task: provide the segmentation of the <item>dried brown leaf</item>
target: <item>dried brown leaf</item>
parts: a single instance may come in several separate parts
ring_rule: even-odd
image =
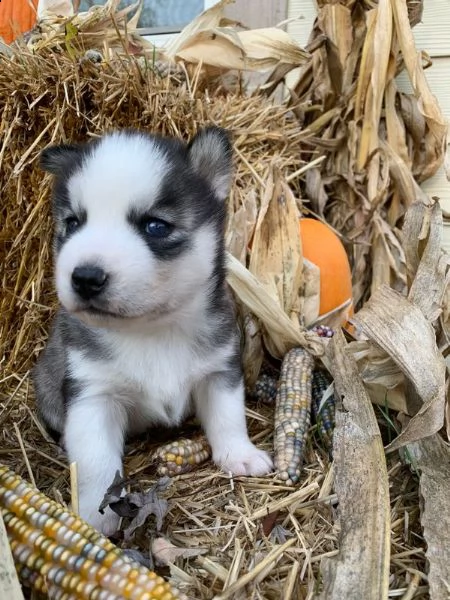
[[[305,185],[306,195],[308,198],[315,213],[322,217],[324,213],[323,212],[328,200],[328,196],[325,189],[320,169],[310,169],[306,172]]]
[[[353,32],[351,16],[351,11],[346,7],[341,4],[328,4],[319,12],[318,19],[319,26],[326,36],[328,47],[328,56],[330,77],[333,81],[336,90],[342,90],[344,69],[353,44]]]
[[[420,111],[416,100],[414,96],[406,94],[399,94],[398,100],[400,107],[400,116],[401,116],[406,129],[412,137],[416,146],[419,147],[424,137],[426,129],[426,122],[424,116]]]
[[[378,405],[384,409],[389,409],[396,412],[407,413],[408,408],[406,401],[405,385],[401,382],[398,386],[391,388],[386,388],[383,384],[371,383],[364,383],[371,400],[371,402]]]
[[[223,22],[223,13],[226,6],[235,0],[221,0],[210,8],[204,11],[183,28],[180,34],[169,43],[166,50],[168,56],[174,56],[178,50],[182,48],[184,43],[185,43],[199,32],[219,27]]]
[[[410,169],[412,165],[412,159],[409,155],[406,139],[405,125],[402,120],[397,110],[396,102],[398,93],[395,80],[396,72],[396,63],[395,59],[391,57],[388,70],[388,81],[385,90],[384,98],[385,100],[385,114],[386,124],[387,142],[393,150]]]
[[[116,471],[113,481],[107,489],[105,493],[102,501],[99,507],[99,511],[102,512],[107,507],[117,503],[123,498],[123,494],[125,487],[129,482],[129,480],[121,475],[119,471]],[[117,513],[121,516],[126,516],[128,515]]]
[[[370,154],[378,148],[378,132],[389,61],[392,37],[393,25],[391,0],[380,0],[378,7],[369,12],[369,21],[368,32],[364,46],[363,53],[364,60],[361,65],[361,69],[358,78],[358,89],[357,106],[364,109],[362,113],[363,120],[358,161],[359,170],[364,167]]]
[[[400,384],[403,380],[403,375],[398,366],[391,357],[380,351],[372,345],[368,343],[368,351],[365,357],[358,361],[358,365],[360,370],[360,375],[365,383],[372,383],[381,385],[387,389],[393,388]],[[353,351],[353,342],[350,345]]]
[[[256,382],[264,359],[264,355],[261,326],[259,322],[251,312],[244,306],[241,308],[242,338],[242,361],[243,365],[245,382],[248,389],[252,389]]]
[[[380,141],[380,146],[388,161],[390,174],[406,206],[408,206],[415,201],[420,202],[429,203],[427,197],[415,179],[411,170],[398,154],[384,141]]]
[[[371,294],[373,294],[381,285],[385,284],[389,285],[391,281],[391,269],[389,251],[387,247],[386,240],[383,234],[377,231],[374,236],[371,249],[372,269]]]
[[[267,70],[284,63],[294,66],[302,64],[310,56],[284,31],[275,27],[244,31],[240,31],[229,26],[229,22],[223,22],[223,10],[228,1],[222,1],[205,11],[184,28],[182,32],[166,47],[164,54],[170,60],[183,60],[187,62],[211,66],[223,69],[254,70]]]
[[[133,518],[129,525],[124,531],[124,539],[129,540],[137,529],[144,524],[149,516],[154,515],[156,522],[156,530],[161,531],[164,519],[168,510],[168,500],[160,495],[173,483],[170,477],[163,477],[144,492],[129,493],[121,500],[130,507],[130,514]],[[110,507],[115,510],[117,504]]]
[[[226,246],[229,251],[245,265],[247,257],[249,243],[252,238],[258,213],[257,201],[255,192],[252,188],[242,199],[240,205],[236,211],[230,216],[226,236]]]
[[[398,239],[387,222],[383,220],[379,214],[375,214],[373,218],[374,234],[373,232],[374,239],[372,247],[372,267],[373,271],[371,289],[373,294],[382,284],[390,285],[402,293],[407,291],[407,282],[404,274],[405,268],[405,258],[403,249]]]
[[[127,517],[132,519],[129,525],[124,531],[124,536],[125,540],[129,540],[137,528],[143,525],[150,515],[154,515],[156,520],[156,530],[160,531],[162,527],[164,518],[168,509],[168,501],[160,495],[171,485],[172,481],[170,477],[162,477],[147,490],[144,492],[123,493],[124,487],[130,481],[121,477],[119,472],[117,472],[113,482],[109,487],[101,504],[100,509],[101,511],[108,506],[117,514],[121,517]]]
[[[353,41],[353,33],[351,15],[350,9],[340,4],[326,4],[319,15],[319,23],[322,30],[327,35],[327,40],[333,44],[337,49],[342,71],[352,47]]]
[[[423,8],[423,0],[407,0],[408,17],[412,28],[413,27],[422,22]]]

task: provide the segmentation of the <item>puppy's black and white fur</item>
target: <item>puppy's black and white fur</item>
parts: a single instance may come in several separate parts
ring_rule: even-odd
[[[180,141],[129,130],[114,132],[88,144],[50,147],[42,153],[41,166],[54,176],[53,202],[56,287],[61,306],[54,322],[47,345],[33,372],[39,415],[48,428],[61,435],[70,460],[78,464],[80,514],[106,535],[115,532],[119,519],[110,509],[101,514],[98,507],[117,470],[121,471],[125,435],[144,431],[151,425],[178,425],[193,409],[208,436],[216,465],[237,475],[262,475],[272,470],[271,458],[249,441],[244,414],[244,390],[234,309],[225,280],[224,226],[226,214],[225,202],[232,179],[231,145],[226,131],[213,127],[202,130],[187,146]]]

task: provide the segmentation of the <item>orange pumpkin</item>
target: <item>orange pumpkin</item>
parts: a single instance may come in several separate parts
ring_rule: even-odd
[[[0,36],[6,44],[10,44],[20,35],[32,29],[35,24],[38,2],[38,0],[0,0]]]
[[[309,218],[303,218],[298,221],[302,242],[303,256],[320,269],[320,302],[319,315],[322,316],[342,306],[352,298],[352,283],[350,266],[347,254],[343,245],[339,238],[330,227],[317,220]],[[347,317],[353,313],[351,304],[347,311]]]

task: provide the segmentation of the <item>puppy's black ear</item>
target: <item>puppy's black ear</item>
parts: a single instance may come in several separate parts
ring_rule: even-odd
[[[203,129],[192,139],[188,147],[190,161],[195,171],[209,183],[217,196],[221,200],[225,200],[230,190],[233,170],[231,137],[228,131],[218,127],[212,126]]]
[[[64,144],[62,145],[58,145],[50,146],[43,150],[40,156],[40,166],[42,170],[57,176],[62,174],[73,168],[75,166],[79,165],[82,159],[83,151],[82,146],[78,145],[72,145]]]

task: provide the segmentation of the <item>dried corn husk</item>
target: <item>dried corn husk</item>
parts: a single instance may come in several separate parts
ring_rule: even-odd
[[[273,68],[279,64],[287,64],[295,67],[305,61],[308,55],[286,32],[275,27],[271,28],[242,31],[230,26],[229,20],[223,18],[223,9],[231,0],[222,0],[211,8],[205,11],[190,23],[165,49],[164,56],[171,60],[180,60],[195,64],[201,64],[207,67],[215,67],[221,69],[256,70],[263,71]]]
[[[73,3],[72,0],[39,0],[37,14],[38,20],[49,18],[62,17],[68,17],[73,15],[74,13]]]
[[[72,3],[62,1],[54,3],[49,1],[40,8],[38,24],[27,38],[27,45],[33,52],[39,52],[45,49],[53,49],[62,48],[73,58],[79,59],[90,49],[98,50],[108,57],[113,53],[143,54],[147,52],[155,59],[157,55],[153,44],[135,33],[142,6],[142,0],[138,0],[133,4],[119,9],[120,0],[108,0],[102,5],[95,5],[86,13],[79,13],[74,15],[70,7]]]

